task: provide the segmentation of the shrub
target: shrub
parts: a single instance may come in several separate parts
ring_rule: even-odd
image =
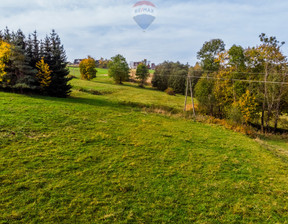
[[[229,120],[230,120],[234,123],[239,124],[243,124],[244,122],[243,114],[242,114],[241,110],[237,104],[233,104],[229,111],[228,112],[227,116]]]
[[[175,96],[176,95],[173,89],[169,87],[169,88],[166,89],[165,92],[166,93],[169,95],[171,95]]]
[[[66,77],[72,80],[73,79],[77,79],[77,77],[73,75],[70,74]]]

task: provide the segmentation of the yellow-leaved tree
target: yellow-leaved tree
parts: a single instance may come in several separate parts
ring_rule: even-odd
[[[36,63],[36,66],[38,69],[37,77],[42,88],[44,89],[50,85],[51,83],[51,77],[52,71],[50,69],[48,64],[46,63],[45,62],[43,56],[42,59]]]
[[[253,118],[257,115],[257,108],[258,104],[257,104],[255,96],[252,95],[249,90],[246,90],[246,93],[242,95],[243,96],[239,99],[238,104],[239,106],[244,119],[244,122],[247,123]]]
[[[97,72],[96,67],[96,63],[95,59],[89,56],[88,57],[88,58],[81,61],[79,67],[80,69],[81,79],[88,80],[92,80],[90,79],[96,78],[96,74]]]
[[[6,64],[9,60],[9,58],[11,54],[11,45],[8,43],[4,41],[0,40],[0,82],[4,81],[3,80],[3,78],[6,74],[5,70],[6,66]]]

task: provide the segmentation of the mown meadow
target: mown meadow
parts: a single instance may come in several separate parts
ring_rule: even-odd
[[[144,89],[134,84],[115,85],[103,70],[97,74],[97,78],[91,81],[80,80],[78,70],[74,68],[70,74],[76,76],[71,82],[73,89],[71,97],[64,99],[32,95],[23,95],[0,92],[0,223],[229,223],[288,223],[288,146],[287,139],[277,136],[254,139],[219,126],[200,123],[177,114],[183,109],[184,96],[171,96],[148,87]]]

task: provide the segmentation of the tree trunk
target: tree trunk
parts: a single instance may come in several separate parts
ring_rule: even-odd
[[[275,118],[274,129],[274,134],[276,134],[278,126],[278,123],[279,117],[277,118]]]
[[[283,86],[282,84],[279,91],[279,95],[278,97],[276,106],[275,111],[276,111],[274,125],[274,133],[276,133],[278,127],[278,123],[281,111],[280,113],[280,107],[282,95]]]
[[[266,131],[269,132],[270,132],[270,128],[269,124],[271,116],[270,110],[269,112],[268,110],[267,117],[265,122],[266,124]]]
[[[265,105],[263,101],[262,113],[261,120],[261,132],[264,133],[264,127],[265,113]]]
[[[268,93],[267,86],[268,70],[268,65],[266,62],[265,67],[264,83],[264,97],[263,101],[262,116],[262,125],[261,123],[262,127],[261,127],[263,134],[265,130],[264,131],[265,112],[266,102],[267,100],[267,104],[268,106],[267,91]],[[268,113],[268,118],[267,118],[269,121],[269,115]],[[267,120],[266,122],[266,128],[267,126]]]
[[[188,79],[188,75],[187,77],[186,88],[185,99],[184,112],[186,111],[187,105],[188,89],[188,83],[189,85]]]

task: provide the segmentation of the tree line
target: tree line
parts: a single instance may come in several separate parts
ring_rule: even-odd
[[[196,96],[205,113],[209,113],[214,116],[222,118],[230,117],[243,123],[253,122],[253,120],[261,118],[261,127],[262,131],[270,131],[271,122],[275,131],[277,129],[280,117],[284,113],[288,112],[288,79],[287,58],[280,49],[286,42],[280,42],[274,37],[269,37],[264,33],[259,36],[260,40],[260,45],[253,47],[249,47],[245,49],[240,46],[234,45],[229,50],[225,50],[223,41],[219,40],[213,40],[204,44],[202,49],[198,53],[198,58],[201,59],[202,67],[211,72],[206,72],[196,86]],[[214,79],[204,79],[207,75]],[[203,91],[205,85],[206,92]]]
[[[155,72],[152,82],[153,86],[162,91],[171,87],[178,93],[185,93],[187,73],[192,78],[193,90],[198,102],[198,113],[210,115],[219,118],[226,118],[240,124],[257,123],[260,118],[262,131],[271,131],[271,125],[276,132],[281,115],[288,112],[288,75],[287,58],[280,49],[286,43],[277,41],[276,37],[269,37],[265,34],[259,35],[260,43],[258,46],[243,48],[242,46],[234,45],[229,49],[225,49],[225,43],[220,39],[215,39],[205,42],[200,50],[197,54],[200,63],[193,67],[189,67],[178,62],[165,62],[157,66]]]
[[[276,37],[260,34],[260,45],[244,48],[235,44],[229,49],[225,49],[225,43],[220,39],[215,39],[205,42],[197,54],[199,61],[194,67],[180,63],[165,61],[157,66],[152,79],[152,86],[170,94],[185,94],[188,74],[192,79],[193,90],[198,102],[198,113],[206,114],[219,118],[227,118],[237,123],[246,124],[261,120],[261,131],[270,131],[271,123],[275,131],[277,129],[281,115],[288,112],[288,75],[287,58],[281,50],[285,42],[279,42]],[[0,32],[0,89],[15,92],[27,92],[38,93],[49,96],[64,97],[68,96],[71,90],[69,83],[66,53],[59,36],[54,30],[43,39],[38,39],[36,31],[26,37],[21,30],[13,33],[7,28]],[[108,60],[103,60],[102,66],[108,67],[108,73],[118,85],[129,80],[129,67],[125,58],[119,54]],[[96,69],[97,63],[91,56],[80,63],[81,78],[90,80],[96,77]],[[139,81],[139,86],[143,87],[150,74],[146,64],[140,64],[136,71],[136,77]]]
[[[65,97],[69,95],[71,88],[68,77],[69,71],[67,67],[67,59],[65,51],[58,34],[53,29],[49,37],[48,35],[43,39],[38,39],[37,32],[29,34],[27,38],[20,29],[14,33],[7,28],[0,32],[0,89],[10,91],[24,93],[28,92],[58,97]]]
[[[152,79],[152,86],[159,90],[164,91],[172,95],[176,93],[180,94],[184,94],[187,86],[187,76],[189,75],[192,80],[193,91],[198,103],[198,113],[209,115],[222,119],[228,119],[238,124],[257,124],[260,120],[262,131],[276,131],[278,126],[281,115],[288,112],[288,73],[287,58],[281,50],[285,42],[280,42],[274,37],[269,37],[265,34],[259,35],[260,40],[260,44],[256,46],[244,48],[238,45],[234,45],[229,49],[225,49],[225,43],[220,39],[215,39],[205,42],[200,50],[198,51],[197,56],[200,61],[194,67],[176,62],[165,61],[157,66]],[[125,58],[121,55],[117,55],[112,58],[108,65],[108,74],[119,84],[129,80],[129,68]],[[143,87],[149,75],[149,70],[144,64],[140,64],[136,71],[136,76],[139,81],[139,85]]]

